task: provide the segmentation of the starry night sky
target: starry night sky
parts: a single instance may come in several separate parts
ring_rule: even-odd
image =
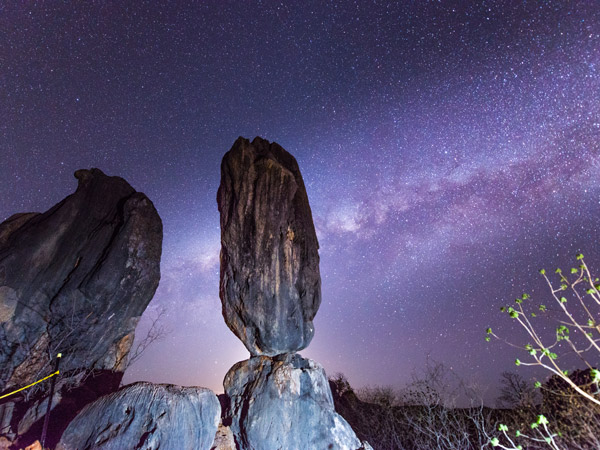
[[[164,306],[169,336],[151,348],[126,374],[127,383],[139,379],[187,385],[203,385],[221,393],[223,376],[235,362],[247,358],[247,352],[222,321],[218,291],[220,232],[216,199],[221,158],[238,136],[276,141],[297,158],[305,180],[320,243],[323,302],[315,320],[316,338],[302,354],[320,362],[330,375],[341,370],[353,385],[404,385],[429,357],[444,363],[461,376],[494,390],[502,370],[513,369],[517,351],[498,342],[486,343],[483,338],[488,324],[499,334],[519,336],[498,309],[525,290],[540,299],[549,298],[537,269],[573,266],[575,253],[583,251],[589,264],[600,272],[600,4],[596,1],[299,1],[213,1],[195,2],[109,2],[9,1],[0,5],[0,221],[19,211],[44,211],[75,190],[74,170],[93,167],[124,178],[151,198],[165,223],[161,284],[138,329],[143,335],[154,313]]]

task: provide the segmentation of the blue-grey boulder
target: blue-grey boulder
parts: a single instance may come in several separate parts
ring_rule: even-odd
[[[230,402],[226,412],[224,422],[229,423],[239,450],[293,450],[297,449],[326,450],[357,450],[363,446],[347,422],[335,412],[331,391],[324,369],[316,362],[296,354],[288,354],[273,358],[262,356],[252,357],[233,366],[225,377],[224,386]]]
[[[251,354],[272,356],[301,350],[309,344],[314,334],[313,320],[321,302],[318,244],[306,191],[296,159],[280,146],[257,137],[252,142],[240,137],[225,155],[221,165],[221,180],[217,195],[221,229],[221,242],[220,295],[225,322],[244,344]]]
[[[221,407],[215,394],[210,389],[195,387],[182,387],[170,385],[139,382],[125,387],[116,392],[100,398],[83,409],[69,425],[63,434],[55,450],[152,450],[178,450],[189,449],[199,450],[211,448],[220,419]]]

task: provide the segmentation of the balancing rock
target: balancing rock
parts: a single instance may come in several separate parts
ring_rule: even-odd
[[[314,334],[313,319],[321,302],[318,244],[306,190],[295,158],[280,146],[257,137],[252,143],[240,136],[221,162],[221,181],[217,196],[221,229],[221,245],[220,293],[225,321],[230,329],[240,338],[251,354],[272,356],[301,350],[309,344]]]
[[[68,426],[56,448],[62,450],[100,449],[104,450],[145,449],[177,450],[186,449],[208,450],[212,445],[220,418],[221,408],[216,395],[207,388],[187,387],[139,382],[127,386],[118,391],[103,397],[87,405]]]

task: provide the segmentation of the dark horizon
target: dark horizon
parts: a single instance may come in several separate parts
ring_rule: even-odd
[[[430,357],[484,387],[487,401],[493,401],[502,370],[512,370],[526,377],[546,375],[513,364],[519,352],[501,343],[483,341],[487,326],[518,342],[521,334],[498,309],[526,291],[541,303],[549,296],[538,268],[573,267],[576,253],[583,252],[590,267],[600,274],[600,147],[600,9],[591,1],[420,2],[404,4],[381,2],[308,2],[299,6],[272,1],[212,2],[157,5],[150,3],[4,5],[0,11],[0,28],[5,30],[0,85],[6,100],[0,104],[0,181],[4,195],[0,207],[0,221],[18,212],[45,211],[76,189],[75,170],[94,167],[123,178],[153,201],[164,223],[162,278],[156,294],[140,323],[138,335],[143,335],[153,314],[164,306],[169,336],[152,347],[125,375],[126,383],[138,380],[205,386],[222,393],[222,379],[233,364],[248,357],[247,351],[224,324],[218,292],[220,234],[216,198],[221,158],[239,136],[275,141],[297,158],[307,189],[320,247],[323,302],[315,320],[315,338],[301,354],[322,364],[329,375],[343,371],[353,387],[372,385],[404,386]]]

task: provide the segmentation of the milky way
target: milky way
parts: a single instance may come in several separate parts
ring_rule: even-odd
[[[227,368],[248,355],[221,319],[218,283],[220,236],[216,203],[220,159],[239,135],[274,140],[296,156],[304,176],[320,243],[323,302],[315,321],[316,337],[303,354],[322,363],[329,373],[344,371],[352,385],[402,385],[431,357],[493,391],[500,371],[513,368],[516,349],[482,339],[487,325],[511,335],[514,330],[497,308],[525,290],[542,299],[547,293],[537,271],[540,267],[571,266],[576,252],[585,252],[589,264],[600,272],[600,4],[594,1],[404,2],[361,1],[259,2],[209,1],[158,6],[155,2],[15,3],[0,6],[0,180],[2,191],[0,221],[17,212],[46,210],[75,189],[74,170],[97,166],[108,174],[121,176],[153,200],[165,224],[161,285],[140,324],[140,336],[161,307],[169,336],[153,347],[126,373],[126,382],[138,379],[207,386],[219,392]]]

